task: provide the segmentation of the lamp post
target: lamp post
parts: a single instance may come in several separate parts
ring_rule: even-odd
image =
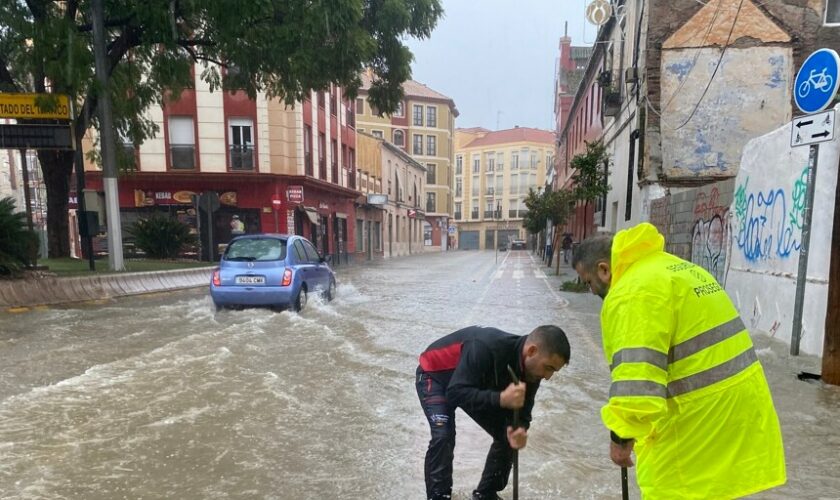
[[[494,228],[494,241],[496,260],[496,265],[498,262],[498,221]],[[500,200],[496,200],[496,207],[494,213],[494,221],[499,219],[501,215],[501,211]]]

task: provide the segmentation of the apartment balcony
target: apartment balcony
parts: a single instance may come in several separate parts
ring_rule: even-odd
[[[170,154],[171,168],[174,170],[194,170],[196,166],[195,157],[195,144],[172,144],[170,147]]]
[[[237,171],[254,171],[254,147],[251,145],[231,145],[229,149],[230,157],[230,169]]]

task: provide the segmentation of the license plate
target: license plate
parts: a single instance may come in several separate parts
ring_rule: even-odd
[[[235,280],[236,284],[265,284],[265,276],[237,276]]]

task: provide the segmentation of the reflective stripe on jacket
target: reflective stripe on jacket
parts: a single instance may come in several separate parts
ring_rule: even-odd
[[[601,409],[604,424],[622,438],[636,438],[637,480],[645,498],[735,498],[783,484],[786,480],[781,431],[764,373],[753,348],[750,336],[726,292],[705,269],[664,252],[664,238],[648,222],[616,234],[613,242],[611,264],[612,282],[601,313],[603,344],[612,379],[609,403]]]

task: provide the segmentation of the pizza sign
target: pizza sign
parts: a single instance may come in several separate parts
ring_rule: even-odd
[[[302,203],[304,199],[303,186],[297,185],[291,185],[287,187],[286,195],[287,193],[287,198],[290,203]]]

